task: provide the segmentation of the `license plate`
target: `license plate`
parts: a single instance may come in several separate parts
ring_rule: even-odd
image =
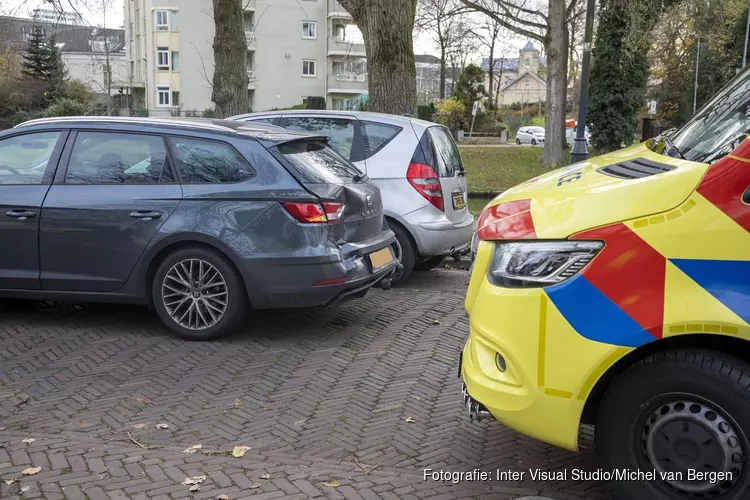
[[[464,194],[462,193],[454,193],[452,196],[454,209],[460,209],[465,208],[466,204]]]
[[[389,264],[393,261],[393,255],[391,251],[390,247],[387,247],[372,253],[369,256],[370,261],[373,271],[375,271]]]

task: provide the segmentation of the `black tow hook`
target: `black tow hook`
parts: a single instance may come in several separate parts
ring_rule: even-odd
[[[387,276],[374,285],[375,288],[379,288],[383,290],[390,290],[392,287],[392,281],[399,278],[403,273],[403,264],[398,263],[395,269]]]

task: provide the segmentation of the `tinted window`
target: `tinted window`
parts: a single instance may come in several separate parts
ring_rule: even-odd
[[[242,182],[254,177],[255,172],[247,162],[233,147],[226,143],[189,138],[169,138],[170,144],[173,150],[174,159],[183,184],[216,183],[235,183]]]
[[[438,173],[440,177],[453,177],[457,171],[463,170],[460,153],[453,139],[445,129],[441,127],[432,127],[427,130],[432,139],[435,150],[437,163],[439,171]]]
[[[257,119],[252,119],[246,120],[247,122],[256,123],[263,123],[268,124],[275,125],[276,121],[276,118],[255,118]]]
[[[146,184],[172,181],[169,171],[165,168],[166,160],[166,150],[161,136],[123,133],[95,132],[78,132],[66,173],[65,182],[72,184]]]
[[[303,177],[305,181],[338,184],[359,180],[363,175],[358,169],[343,158],[331,148],[321,142],[299,141],[278,146],[279,151],[287,162]]]
[[[354,126],[353,121],[349,119],[329,118],[301,117],[291,117],[286,119],[286,123],[285,128],[291,130],[312,132],[318,135],[323,135],[330,138],[330,145],[347,160],[351,160],[354,141]]]
[[[363,142],[365,154],[365,158],[371,157],[381,149],[403,129],[401,127],[379,123],[360,121]]]
[[[42,184],[49,160],[52,155],[61,132],[43,132],[22,135],[0,140],[0,184]]]

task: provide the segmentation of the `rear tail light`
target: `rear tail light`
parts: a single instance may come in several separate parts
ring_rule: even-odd
[[[339,203],[335,203],[325,202],[321,204],[317,203],[297,202],[281,202],[282,205],[290,215],[300,222],[305,223],[318,223],[335,222],[340,220],[346,205]]]
[[[407,179],[412,186],[428,201],[440,211],[444,211],[444,203],[441,184],[438,175],[431,166],[415,162],[411,162],[407,171]]]

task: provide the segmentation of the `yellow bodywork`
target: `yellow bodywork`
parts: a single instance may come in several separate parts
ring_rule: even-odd
[[[750,261],[750,233],[696,190],[710,166],[655,154],[642,144],[543,175],[513,188],[491,202],[489,206],[519,200],[531,200],[531,219],[538,239],[565,239],[587,230],[622,223],[665,258],[664,297],[662,338],[693,333],[706,333],[750,339],[750,326],[744,317],[709,292],[675,264],[683,259],[705,259],[735,261]],[[619,360],[637,348],[591,340],[575,329],[551,299],[546,288],[503,288],[491,284],[486,277],[496,243],[482,240],[478,247],[465,303],[470,319],[470,336],[462,354],[461,374],[469,395],[483,404],[497,420],[525,434],[564,448],[577,450],[578,430],[585,403],[597,381]],[[636,179],[622,179],[597,172],[598,168],[632,158],[643,158],[677,167],[662,174]],[[507,369],[502,373],[495,362],[498,353],[506,359]],[[582,296],[581,314],[586,314],[587,304]]]

